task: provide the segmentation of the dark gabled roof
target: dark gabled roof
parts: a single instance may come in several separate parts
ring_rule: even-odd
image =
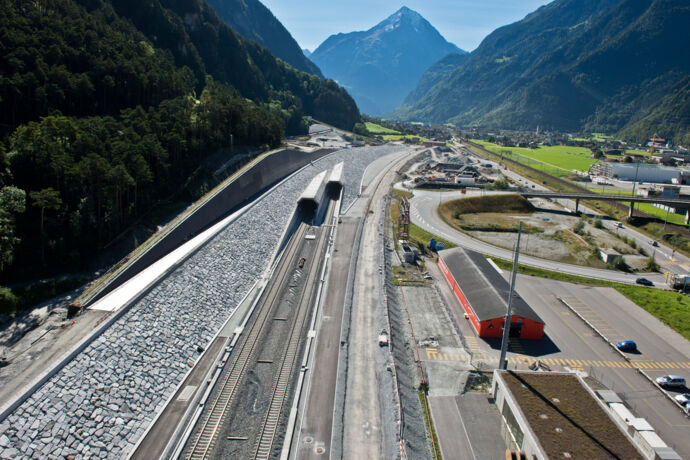
[[[453,248],[440,251],[439,255],[445,263],[456,282],[463,292],[479,321],[489,320],[504,317],[507,311],[507,302],[510,285],[487,260],[482,254],[462,248]],[[513,299],[513,315],[543,323],[543,321],[531,307],[515,292]]]

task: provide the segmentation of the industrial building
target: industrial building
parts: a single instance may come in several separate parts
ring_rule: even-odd
[[[593,164],[589,171],[590,175],[601,176],[627,181],[649,182],[656,183],[663,183],[686,184],[690,179],[690,171],[685,170],[678,168],[651,164],[637,163],[600,162]]]
[[[501,337],[507,311],[507,302],[510,285],[493,266],[479,253],[461,248],[439,251],[439,266],[467,315],[479,337]],[[513,299],[510,332],[511,336],[529,339],[541,339],[543,335],[544,322],[525,301],[515,292]]]
[[[655,449],[646,442],[636,442],[636,436],[631,435],[630,429],[623,420],[616,420],[614,415],[577,374],[571,373],[512,371],[495,370],[492,386],[492,395],[503,420],[502,431],[510,448],[521,450],[526,458],[542,460],[560,458],[586,459],[605,458],[633,459],[652,458],[681,458],[671,456],[674,452],[666,447]]]

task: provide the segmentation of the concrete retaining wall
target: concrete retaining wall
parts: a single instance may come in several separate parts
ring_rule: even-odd
[[[84,307],[91,304],[116,288],[162,257],[169,253],[184,243],[256,197],[278,182],[310,162],[331,153],[334,149],[323,149],[308,153],[292,149],[287,149],[273,153],[266,157],[210,199],[148,250],[140,255],[125,269],[118,275],[110,281],[97,293],[85,302]]]

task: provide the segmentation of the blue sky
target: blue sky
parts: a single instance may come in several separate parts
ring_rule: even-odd
[[[470,51],[477,47],[483,38],[497,28],[519,20],[542,5],[547,4],[550,0],[408,0],[401,3],[381,0],[261,0],[285,26],[302,47],[313,50],[331,34],[361,30],[367,30],[396,11],[402,6],[406,6],[420,13],[449,41],[466,50]]]

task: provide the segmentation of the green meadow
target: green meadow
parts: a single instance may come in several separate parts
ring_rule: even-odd
[[[402,134],[395,130],[390,129],[375,123],[369,122],[365,122],[366,129],[372,134]]]
[[[573,170],[583,171],[588,171],[591,165],[598,161],[591,158],[591,153],[589,149],[580,147],[564,146],[541,146],[536,149],[513,147],[505,147],[479,140],[472,140],[472,141],[497,154],[505,154],[507,157],[510,151],[510,158],[532,167],[536,169],[540,169],[553,174],[553,168],[548,168],[540,167],[539,163],[563,169],[561,172],[553,175],[563,176],[571,174]]]

